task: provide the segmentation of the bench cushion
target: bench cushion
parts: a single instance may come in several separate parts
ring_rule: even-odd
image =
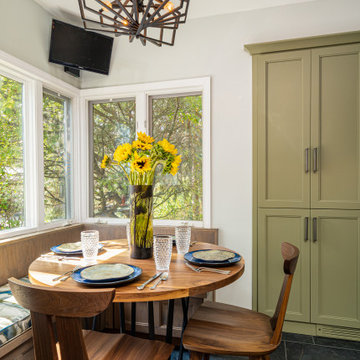
[[[13,297],[8,284],[7,284],[0,287],[0,347],[15,337],[19,335],[31,327],[30,311],[18,305],[14,297]],[[29,282],[28,278],[22,278],[23,281]]]

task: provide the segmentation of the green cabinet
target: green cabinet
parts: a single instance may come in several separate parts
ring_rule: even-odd
[[[309,222],[310,214],[309,210],[299,209],[260,209],[258,215],[258,236],[259,240],[258,265],[258,306],[260,311],[271,316],[274,314],[275,309],[280,292],[284,275],[282,266],[283,262],[280,250],[282,242],[289,242],[297,246],[300,250],[300,255],[296,273],[295,273],[286,316],[287,320],[301,321],[306,322],[310,321],[310,243]]]
[[[256,258],[256,290],[258,310],[270,315],[274,312],[283,275],[281,264],[280,243],[286,241],[294,244],[300,248],[300,257],[286,316],[286,320],[356,328],[360,328],[360,43],[315,48],[309,39],[309,48],[304,50],[280,51],[272,53],[262,53],[255,55],[253,60],[254,80],[254,169],[255,186],[254,203],[255,225],[254,229]],[[272,45],[267,49],[277,48]]]
[[[311,143],[313,150],[313,170],[311,174],[311,208],[360,209],[360,90],[360,45],[345,45],[312,50],[311,123]]]
[[[310,199],[310,166],[309,161],[310,139],[310,51],[295,51],[287,53],[261,55],[258,60],[258,116],[259,122],[258,145],[259,161],[258,194],[260,207],[295,207],[308,208]]]
[[[312,224],[311,261],[311,321],[316,323],[360,328],[360,210],[311,210]]]

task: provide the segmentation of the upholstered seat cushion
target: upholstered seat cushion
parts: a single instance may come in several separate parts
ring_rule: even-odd
[[[10,290],[8,284],[7,284],[0,287],[0,347],[2,346],[10,340],[19,335],[31,327],[31,323],[30,314],[29,310],[25,309],[19,305],[17,303]],[[29,282],[27,278],[24,278],[20,280]]]

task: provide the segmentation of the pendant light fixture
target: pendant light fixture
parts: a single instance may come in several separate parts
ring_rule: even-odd
[[[98,31],[115,34],[115,36],[125,35],[129,36],[130,43],[136,38],[140,40],[144,46],[148,41],[158,46],[165,44],[170,46],[174,45],[176,31],[181,23],[185,23],[190,0],[116,0],[112,1],[102,0],[79,0],[80,13],[85,29]]]

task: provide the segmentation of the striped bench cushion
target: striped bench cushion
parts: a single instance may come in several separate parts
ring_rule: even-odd
[[[7,284],[0,287],[0,347],[9,341],[22,333],[31,327],[30,311],[26,309],[17,304],[17,303],[11,292],[8,284]],[[28,282],[28,278],[22,278],[21,280]]]

